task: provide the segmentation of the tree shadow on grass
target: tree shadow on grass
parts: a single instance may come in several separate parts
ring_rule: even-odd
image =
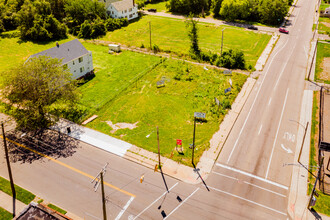
[[[37,160],[39,160],[46,156],[54,158],[65,158],[73,155],[78,147],[78,141],[70,136],[64,135],[56,131],[46,129],[38,132],[28,132],[24,133],[20,131],[14,131],[8,132],[7,137],[10,141],[7,142],[9,151],[10,158],[12,162],[31,163]]]

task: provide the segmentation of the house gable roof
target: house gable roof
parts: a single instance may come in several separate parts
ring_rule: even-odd
[[[121,11],[126,10],[130,8],[133,8],[134,7],[133,2],[133,0],[120,0],[122,1],[118,1],[111,3],[114,8],[115,6],[115,8],[118,12]]]
[[[70,61],[78,58],[88,53],[87,49],[80,43],[78,39],[74,39],[74,40],[67,42],[46,50],[35,54],[30,56],[29,59],[34,57],[43,56],[41,55],[48,56],[55,58],[62,59],[62,64],[68,63]]]

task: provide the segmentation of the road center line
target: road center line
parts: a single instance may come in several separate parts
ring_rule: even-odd
[[[162,195],[153,202],[141,212],[136,216],[135,217],[133,220],[137,219],[138,217],[148,209],[155,203],[160,199],[167,193],[169,192],[165,191]],[[178,182],[174,184],[169,190],[169,191],[175,187],[178,183]]]
[[[260,135],[260,133],[262,129],[263,125],[261,125],[259,129],[258,135]]]
[[[289,87],[286,92],[286,94],[285,98],[284,103],[281,114],[280,119],[277,130],[273,144],[272,150],[268,165],[266,174],[265,179],[267,179],[268,178],[269,170],[272,159],[272,158],[274,151],[275,145],[276,143],[279,130],[283,116],[283,115],[285,108],[288,94],[289,90]]]
[[[227,164],[228,164],[235,149],[242,133],[242,131],[243,131],[251,113],[255,103],[258,97],[259,93],[261,89],[265,79],[269,71],[269,69],[271,65],[274,60],[274,59],[277,55],[286,45],[289,41],[288,39],[287,42],[283,45],[281,49],[280,48],[272,58],[270,63],[269,64],[267,68],[267,70],[263,78],[260,86],[255,97],[250,109],[242,127],[237,138],[236,139],[235,143],[227,160]]]
[[[208,187],[216,191],[229,195],[242,200],[246,201],[259,206],[275,212],[283,215],[287,216],[287,214],[283,212],[277,210],[261,204],[245,198],[238,196],[234,194],[228,193],[230,192],[223,191],[219,189],[209,186]]]
[[[194,192],[187,197],[184,201],[179,204],[181,205],[179,205],[173,210],[172,211],[172,212],[167,215],[164,219],[165,220],[166,219],[173,213],[181,206],[184,204],[182,203],[184,203],[193,195],[200,189],[198,187]]]
[[[134,199],[134,197],[131,197],[130,199],[123,208],[118,215],[115,220],[119,220],[129,206],[130,204]]]
[[[80,170],[70,166],[66,164],[51,157],[37,151],[26,146],[16,142],[7,138],[6,138],[8,141],[18,146],[26,149],[30,151],[48,159],[71,170],[82,175],[87,177],[91,179],[94,179],[95,177],[88,174]],[[136,195],[135,195],[117,187],[109,183],[105,182],[104,183],[104,184],[114,189],[132,197],[136,197]],[[4,136],[0,135],[1,138],[4,138],[2,137]]]
[[[218,166],[235,172],[251,177],[259,180],[270,184],[281,188],[287,190],[288,190],[288,187],[285,186],[280,184],[266,179],[252,174],[241,170],[235,169],[237,168],[229,167],[229,166],[218,163],[216,163],[216,166]]]

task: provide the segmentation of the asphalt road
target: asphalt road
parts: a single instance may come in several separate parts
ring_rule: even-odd
[[[244,219],[287,219],[288,196],[292,167],[284,164],[294,163],[293,159],[294,147],[296,143],[300,109],[304,85],[304,79],[306,71],[309,43],[312,36],[312,21],[315,1],[299,0],[291,18],[292,25],[288,27],[290,34],[282,34],[255,87],[230,134],[214,168],[206,183],[210,190],[206,189],[204,185],[190,185],[167,176],[164,177],[169,192],[168,194],[161,174],[137,164],[126,160],[83,143],[77,143],[77,147],[72,149],[68,155],[57,156],[52,152],[52,157],[37,159],[25,163],[19,162],[12,163],[13,172],[15,183],[31,191],[45,200],[71,212],[84,219],[102,219],[101,193],[100,188],[95,192],[91,182],[105,164],[109,163],[105,176],[105,193],[107,200],[107,211],[108,219]],[[35,148],[39,152],[57,151],[56,146],[45,146],[40,142]],[[3,157],[0,157],[0,176],[8,176]],[[140,177],[144,175],[144,181],[140,182]],[[16,148],[22,151],[22,146]]]
[[[217,185],[217,189],[224,189],[228,183],[238,179],[238,182],[244,181],[244,183],[233,183],[226,192],[245,198],[241,202],[243,206],[251,204],[257,209],[269,210],[275,215],[270,219],[287,219],[288,197],[292,171],[292,165],[298,161],[293,161],[298,131],[300,111],[305,85],[304,80],[307,68],[307,63],[310,41],[312,37],[312,31],[313,15],[315,7],[315,1],[299,0],[290,19],[291,25],[287,26],[289,34],[282,34],[267,63],[262,74],[259,78],[255,87],[241,113],[231,133],[226,142],[211,176],[208,180],[209,185]],[[264,219],[256,214],[252,219]]]

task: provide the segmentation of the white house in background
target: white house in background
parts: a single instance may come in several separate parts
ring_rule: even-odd
[[[81,78],[87,74],[93,73],[93,68],[92,53],[85,48],[79,41],[80,40],[75,39],[75,40],[70,41],[63,44],[59,44],[57,43],[55,47],[46,50],[35,54],[30,56],[28,60],[31,58],[41,56],[41,55],[48,56],[53,58],[57,58],[62,61],[63,67],[68,68],[72,75],[72,79],[77,79]]]
[[[129,20],[133,19],[138,17],[138,6],[139,5],[135,4],[134,0],[100,0],[98,1],[102,1],[105,3],[105,7],[108,14],[110,16],[114,18],[126,18]]]

